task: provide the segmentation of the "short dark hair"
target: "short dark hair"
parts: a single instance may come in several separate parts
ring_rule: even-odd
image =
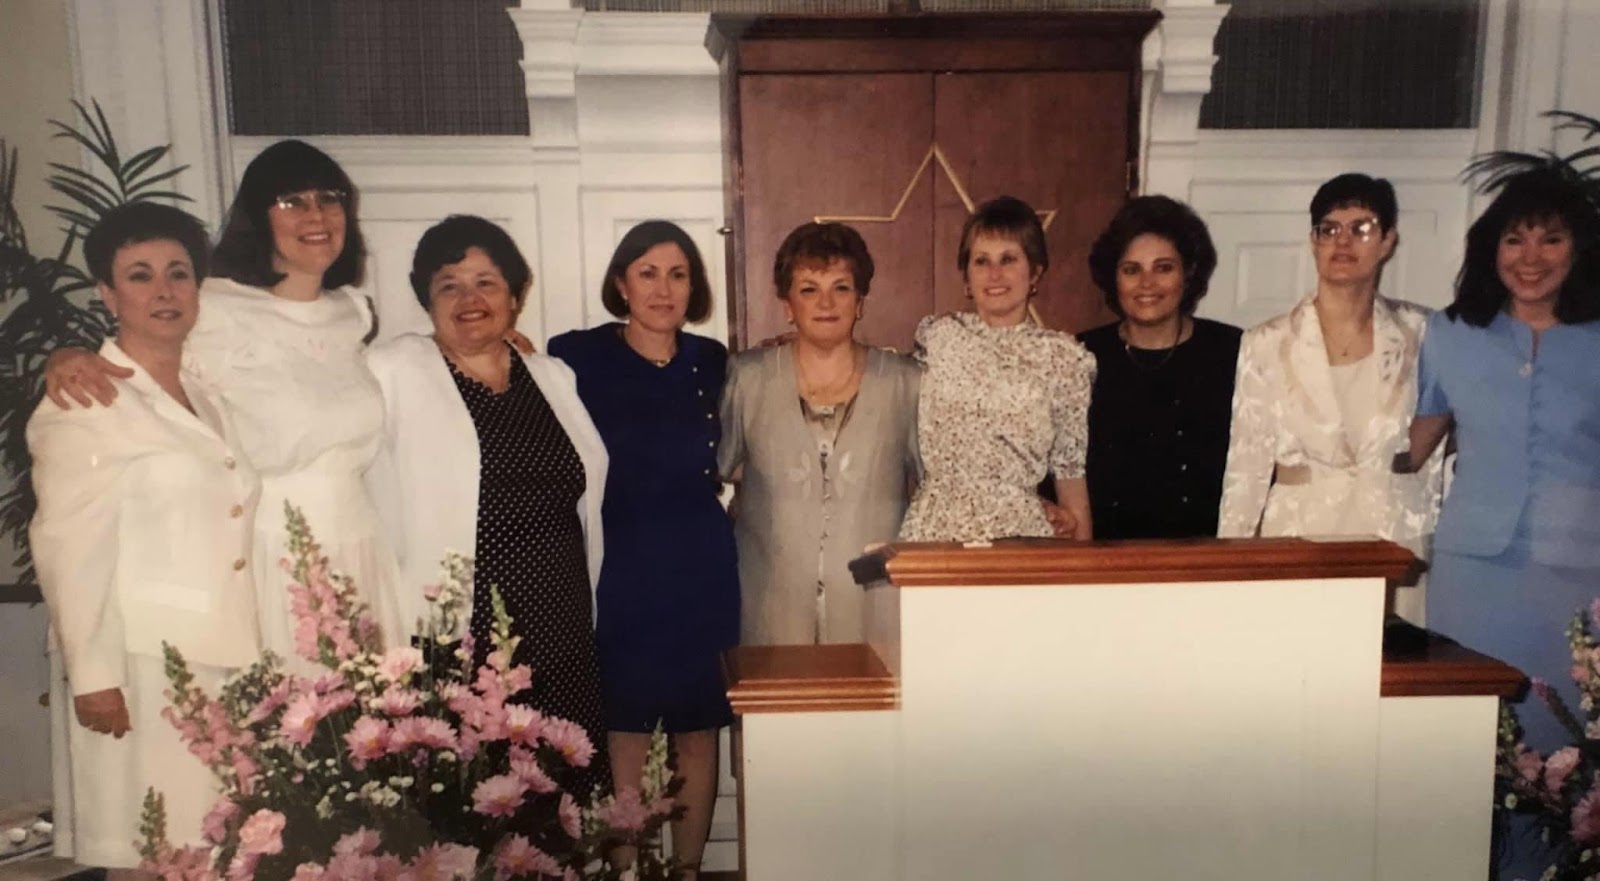
[[[290,139],[276,142],[257,155],[247,166],[212,257],[216,275],[256,287],[272,287],[285,277],[273,268],[274,242],[268,211],[279,196],[311,189],[332,189],[346,192],[344,245],[341,253],[324,273],[322,287],[329,290],[362,281],[366,251],[358,221],[358,193],[345,171],[326,153],[302,141]]]
[[[105,213],[83,240],[83,250],[86,262],[94,281],[112,286],[115,254],[125,247],[152,241],[172,241],[181,245],[187,253],[197,282],[204,279],[208,270],[209,239],[202,222],[181,209],[153,201],[137,201],[114,207]]]
[[[601,301],[608,312],[619,319],[629,315],[628,303],[616,285],[625,277],[628,267],[657,245],[668,243],[676,244],[683,252],[688,262],[690,281],[690,291],[685,316],[687,322],[700,323],[711,315],[712,296],[704,262],[699,250],[687,232],[672,222],[658,219],[639,222],[625,234],[614,250],[602,282]]]
[[[1340,208],[1361,207],[1373,211],[1384,233],[1395,228],[1398,210],[1394,186],[1386,179],[1353,172],[1341,174],[1323,183],[1312,198],[1309,209],[1311,225],[1319,223],[1331,212]]]
[[[1217,263],[1217,253],[1206,225],[1188,205],[1165,196],[1153,195],[1134,198],[1122,207],[1094,242],[1088,257],[1091,278],[1103,293],[1107,305],[1118,317],[1125,317],[1118,295],[1117,270],[1128,245],[1141,235],[1156,235],[1170,243],[1181,258],[1184,275],[1184,285],[1180,308],[1182,314],[1192,314],[1200,300],[1206,295],[1209,282]]]
[[[1044,229],[1037,213],[1025,202],[1013,196],[1001,196],[981,204],[968,218],[963,227],[958,252],[958,268],[965,277],[974,241],[980,236],[988,235],[1017,241],[1021,246],[1032,270],[1048,269],[1049,260]]]
[[[787,299],[795,271],[803,266],[819,264],[826,266],[838,260],[849,266],[858,297],[868,295],[875,272],[875,263],[866,244],[857,230],[845,224],[836,222],[808,222],[795,228],[785,237],[774,258],[773,280],[778,299]]]
[[[431,309],[430,285],[434,274],[445,266],[460,262],[471,248],[481,248],[504,277],[517,304],[521,305],[533,276],[529,265],[510,235],[500,226],[482,217],[470,215],[451,215],[425,231],[419,239],[414,252],[409,282],[423,310]]]
[[[1600,319],[1600,216],[1581,188],[1554,169],[1536,169],[1510,177],[1480,218],[1468,230],[1463,262],[1456,281],[1455,298],[1445,314],[1477,327],[1487,326],[1504,307],[1510,295],[1498,272],[1499,242],[1505,233],[1527,223],[1545,224],[1559,220],[1572,234],[1573,265],[1557,297],[1555,316],[1560,323],[1578,323]]]

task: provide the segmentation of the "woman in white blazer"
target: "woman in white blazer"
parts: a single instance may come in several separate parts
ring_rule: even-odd
[[[78,724],[67,722],[65,700],[57,701],[55,750],[67,750],[66,779],[57,781],[58,853],[132,877],[142,797],[152,785],[165,796],[170,836],[177,843],[200,843],[201,821],[217,790],[210,773],[182,744],[175,729],[159,715],[166,702],[162,644],[179,649],[202,687],[216,688],[228,671],[254,662],[259,652],[251,562],[252,528],[260,481],[241,452],[233,422],[217,393],[180,368],[184,340],[195,323],[208,243],[200,222],[170,206],[139,202],[111,211],[85,240],[85,255],[103,301],[118,320],[119,333],[99,350],[105,359],[130,371],[111,406],[67,410],[45,399],[26,427],[38,506],[28,537]]]
[[[582,725],[598,748],[605,742],[594,631],[594,594],[602,559],[601,507],[608,463],[604,446],[577,394],[573,371],[558,360],[538,354],[520,355],[505,341],[532,281],[529,266],[505,230],[480,217],[452,216],[426,231],[417,245],[410,283],[435,325],[432,336],[405,335],[371,349],[368,358],[386,405],[385,437],[367,480],[397,549],[405,586],[400,605],[407,626],[414,628],[425,609],[420,585],[438,581],[438,564],[448,549],[475,557],[475,590],[468,628],[479,663],[489,648],[491,586],[499,591],[522,639],[513,661],[533,666],[533,688],[517,700]],[[609,784],[609,767],[598,759],[568,783],[570,792],[587,795],[596,783]]]
[[[1438,454],[1417,474],[1394,473],[1395,455],[1409,449],[1408,430],[1417,399],[1417,363],[1428,309],[1377,295],[1379,272],[1396,245],[1397,200],[1389,181],[1346,173],[1324,183],[1311,201],[1311,243],[1318,273],[1317,289],[1289,312],[1245,332],[1240,349],[1219,521],[1219,536],[1372,535],[1401,543],[1423,557],[1437,517],[1441,471]],[[1420,588],[1409,588],[1396,596],[1395,611],[1421,624],[1423,606]]]

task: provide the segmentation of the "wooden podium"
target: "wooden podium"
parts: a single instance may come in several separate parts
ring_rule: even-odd
[[[1405,579],[1418,563],[1406,549],[1381,541],[1267,539],[1085,544],[1027,540],[977,548],[943,544],[892,544],[852,564],[868,593],[868,644],[739,648],[728,654],[729,694],[735,710],[742,867],[748,881],[787,879],[1229,879],[1457,879],[1477,881],[1486,875],[1498,697],[1515,693],[1523,678],[1512,668],[1440,639],[1407,658],[1383,656],[1381,632],[1386,583]]]

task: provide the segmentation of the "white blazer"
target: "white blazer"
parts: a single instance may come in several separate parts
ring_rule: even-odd
[[[475,551],[479,493],[480,453],[475,426],[444,359],[431,336],[408,333],[368,349],[367,361],[383,392],[385,407],[385,436],[377,456],[366,475],[369,491],[386,527],[401,567],[399,610],[408,636],[427,610],[421,589],[440,580],[439,564],[448,549],[471,557]],[[577,512],[585,534],[587,560],[592,592],[598,581],[603,552],[601,512],[608,460],[604,444],[577,394],[575,376],[565,363],[539,353],[522,358],[578,453],[586,473],[586,490],[579,500]]]
[[[99,350],[106,359],[136,371],[128,380],[113,380],[119,392],[113,405],[63,410],[47,399],[36,409],[25,430],[38,506],[28,532],[34,563],[74,694],[128,685],[127,654],[162,656],[162,642],[172,643],[190,663],[237,668],[255,662],[260,654],[251,559],[253,525],[260,480],[243,455],[233,423],[220,396],[190,375],[181,380],[195,413],[188,412],[111,340]]]
[[[1373,321],[1375,372],[1369,394],[1372,416],[1365,425],[1345,425],[1312,295],[1301,300],[1291,311],[1247,331],[1241,342],[1219,524],[1219,536],[1295,536],[1357,531],[1402,543],[1423,556],[1437,517],[1440,494],[1442,450],[1436,451],[1421,472],[1394,475],[1391,460],[1409,446],[1408,430],[1417,402],[1418,357],[1428,310],[1410,303],[1381,297],[1375,299]]]

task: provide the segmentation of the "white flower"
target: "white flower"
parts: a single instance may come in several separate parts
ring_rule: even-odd
[[[435,782],[429,787],[433,793],[442,793],[446,786],[440,782]]]
[[[315,806],[316,815],[321,819],[328,819],[333,815],[334,811],[333,805],[330,797],[326,794]]]

